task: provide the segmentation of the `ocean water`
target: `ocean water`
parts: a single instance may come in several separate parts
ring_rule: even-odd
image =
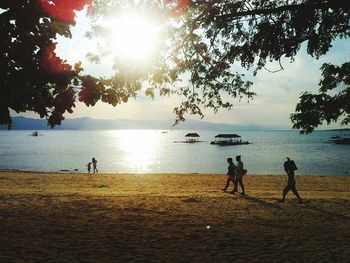
[[[317,131],[309,135],[299,135],[298,131],[237,131],[243,139],[252,142],[252,144],[235,146],[222,146],[210,145],[210,142],[216,134],[225,132],[215,131],[188,131],[176,130],[170,131],[148,130],[69,131],[47,130],[39,132],[41,136],[36,137],[28,136],[32,131],[0,131],[0,169],[12,169],[38,171],[56,171],[77,169],[81,172],[85,172],[87,163],[94,157],[98,160],[98,168],[100,172],[127,172],[206,173],[226,173],[227,166],[226,158],[241,155],[246,169],[252,174],[284,174],[283,163],[287,156],[294,159],[299,169],[296,174],[307,175],[346,175],[350,173],[350,145],[337,145],[328,142],[330,136],[338,134],[331,131]],[[192,144],[178,143],[174,142],[184,140],[186,132],[199,132],[201,142]]]

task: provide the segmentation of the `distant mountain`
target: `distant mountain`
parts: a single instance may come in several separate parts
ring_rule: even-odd
[[[106,130],[129,129],[155,129],[166,130],[170,129],[185,130],[213,130],[222,131],[245,130],[255,130],[278,129],[282,129],[286,127],[277,127],[253,125],[239,125],[216,123],[202,121],[192,120],[189,119],[172,128],[173,120],[140,120],[122,119],[110,120],[86,118],[77,118],[75,119],[65,119],[60,126],[56,126],[54,130]],[[47,120],[30,118],[19,116],[17,117],[13,117],[13,130],[47,130],[52,129],[47,124]],[[0,125],[0,130],[6,130],[8,126],[4,125]]]

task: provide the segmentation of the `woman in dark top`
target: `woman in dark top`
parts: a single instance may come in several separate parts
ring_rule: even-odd
[[[228,176],[225,188],[221,190],[226,191],[231,181],[234,185],[235,177],[235,171],[236,167],[234,163],[233,162],[232,158],[228,158],[227,161],[229,165],[228,168],[227,176],[228,174]]]

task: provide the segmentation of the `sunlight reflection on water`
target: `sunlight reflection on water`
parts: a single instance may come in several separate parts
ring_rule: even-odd
[[[253,144],[223,147],[210,145],[210,141],[216,134],[225,132],[215,131],[199,131],[201,142],[192,144],[180,143],[173,143],[184,140],[187,131],[178,130],[163,132],[159,130],[102,130],[98,131],[46,130],[41,132],[43,136],[33,137],[28,135],[30,131],[0,131],[0,169],[14,169],[40,171],[59,171],[64,168],[70,170],[77,169],[82,172],[87,172],[87,164],[94,156],[98,161],[98,168],[100,172],[125,173],[140,173],[144,172],[159,173],[167,172],[172,173],[180,172],[185,173],[226,173],[227,165],[226,158],[242,155],[244,164],[250,174],[284,174],[283,164],[287,155],[296,161],[299,169],[297,174],[329,174],[342,175],[350,173],[350,149],[349,145],[336,145],[328,142],[329,137],[335,134],[331,131],[320,131],[303,137],[296,131],[238,131],[242,138],[249,140]]]
[[[150,167],[156,163],[157,163],[157,158],[160,146],[159,132],[150,130],[132,130],[122,133],[114,131],[115,135],[115,147],[119,149],[119,156],[121,156],[121,160],[115,159],[114,161],[115,165],[121,163],[132,170],[139,172],[149,172],[151,171]]]

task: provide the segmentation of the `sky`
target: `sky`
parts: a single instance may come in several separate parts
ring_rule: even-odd
[[[317,60],[306,53],[304,46],[296,57],[293,63],[286,59],[282,63],[284,70],[276,73],[271,73],[265,70],[259,71],[256,77],[252,76],[251,72],[247,72],[247,76],[254,84],[251,90],[257,93],[254,99],[248,103],[245,99],[241,101],[233,100],[234,106],[231,110],[220,109],[216,114],[209,110],[204,111],[205,116],[203,120],[209,122],[246,125],[259,125],[275,127],[291,128],[292,124],[289,118],[290,114],[293,113],[299,97],[302,91],[317,92],[321,73],[319,69],[323,63],[328,62],[336,64],[341,64],[349,59],[350,47],[348,40],[336,40],[331,51]],[[67,118],[89,117],[100,119],[136,119],[163,120],[174,119],[173,108],[181,103],[181,99],[175,95],[168,97],[163,97],[152,100],[140,94],[135,100],[131,99],[128,103],[122,104],[116,107],[100,102],[93,107],[88,107],[82,103],[78,102],[73,114],[66,114]],[[89,21],[85,16],[86,10],[78,13],[76,26],[72,29],[73,39],[58,38],[57,54],[72,64],[82,60],[85,73],[93,75],[108,76],[112,73],[110,60],[98,65],[87,62],[86,55],[89,51],[93,51],[95,45],[83,35],[89,28]],[[186,118],[199,120],[199,116],[187,115]],[[276,64],[266,66],[271,70],[279,68]],[[333,128],[339,126],[335,124],[330,126],[323,126]],[[23,114],[28,116],[32,114]]]

